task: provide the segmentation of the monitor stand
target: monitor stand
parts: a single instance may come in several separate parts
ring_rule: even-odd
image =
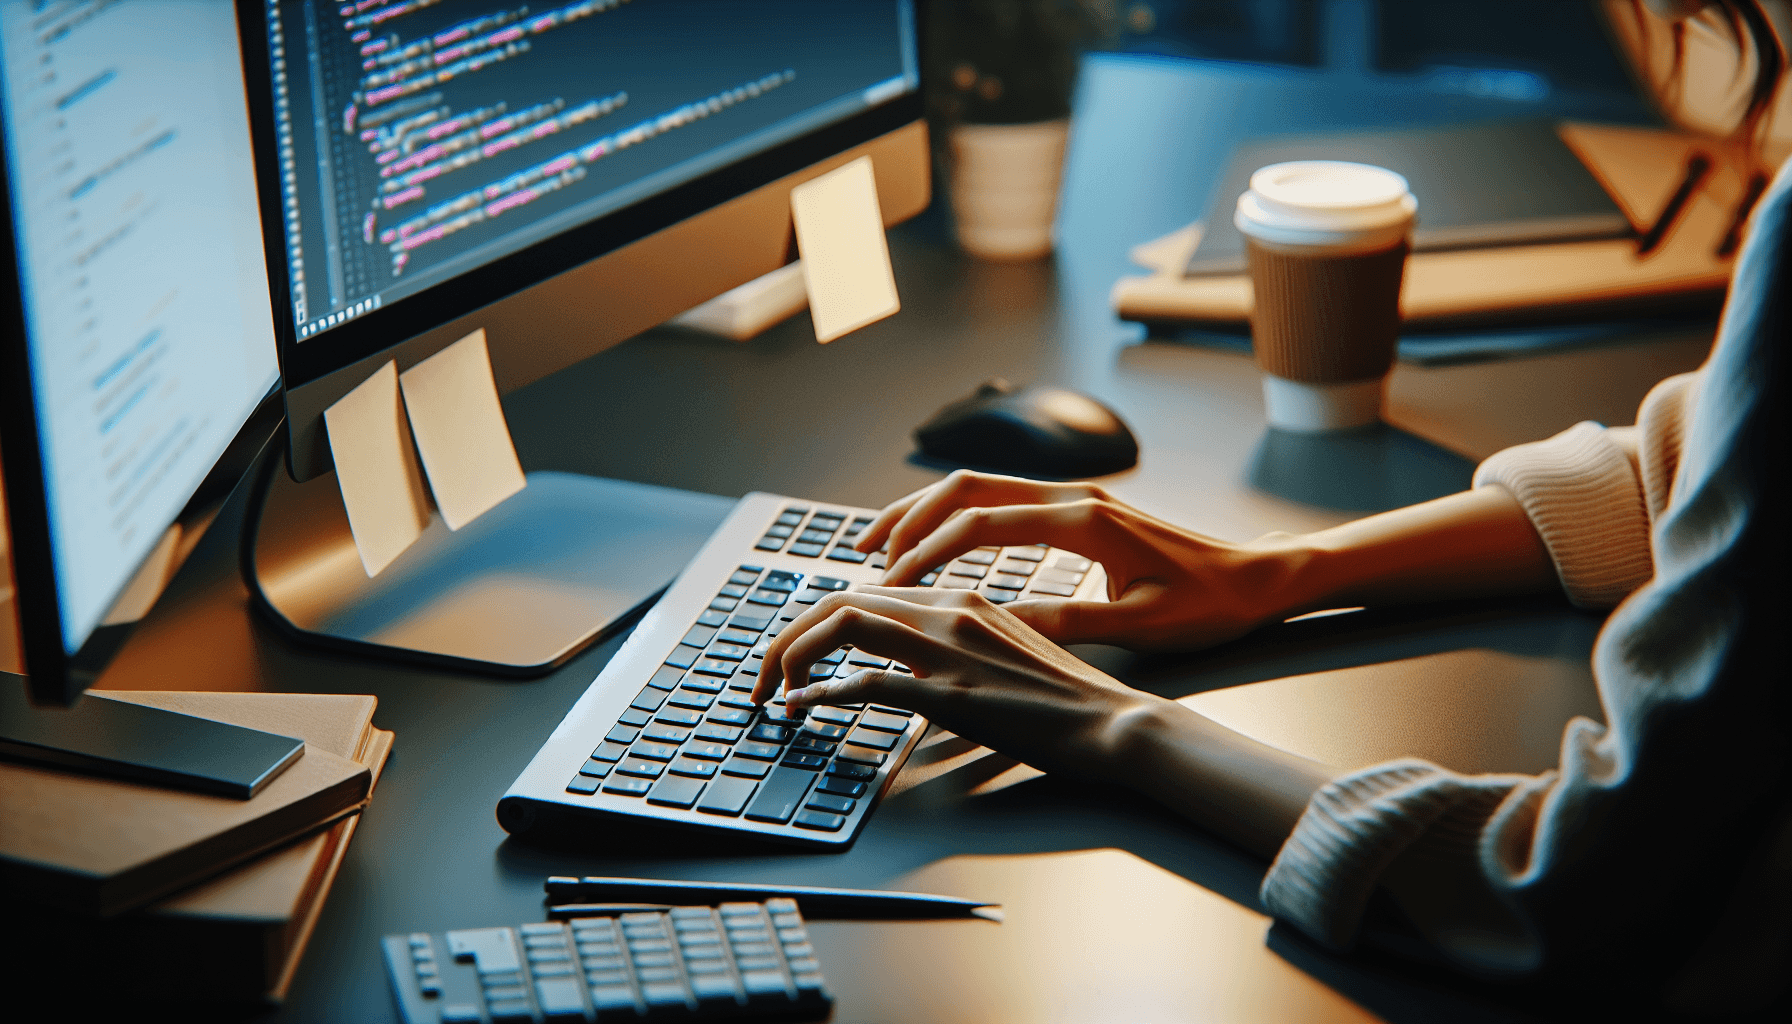
[[[254,600],[275,623],[298,639],[336,649],[489,674],[527,678],[550,671],[651,604],[694,556],[736,503],[719,496],[554,471],[528,472],[527,487],[458,531],[450,531],[436,514],[422,537],[376,577],[369,579],[359,558],[333,473],[297,484],[282,470],[276,453],[262,465],[244,527],[243,572]]]

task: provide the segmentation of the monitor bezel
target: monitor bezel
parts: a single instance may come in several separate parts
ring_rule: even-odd
[[[3,488],[19,648],[33,701],[61,700],[71,656],[64,647],[60,598],[55,587],[54,562],[50,547],[49,508],[29,351],[28,322],[19,263],[18,240],[12,215],[9,139],[0,131],[0,229],[6,242],[0,249],[0,341],[0,484]],[[0,102],[3,106],[5,84],[0,81]]]
[[[367,312],[300,342],[293,317],[273,99],[274,91],[264,2],[238,0],[245,77],[248,85],[252,148],[255,155],[280,367],[289,389],[309,384],[438,326],[493,304],[849,148],[863,144],[922,118],[925,109],[920,87],[858,113],[561,232],[425,290]],[[919,46],[921,5],[915,4],[914,32]]]

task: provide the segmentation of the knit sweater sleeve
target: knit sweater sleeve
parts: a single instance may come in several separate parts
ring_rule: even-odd
[[[1475,961],[1482,967],[1520,972],[1536,965],[1537,948],[1485,883],[1487,855],[1497,864],[1508,856],[1482,849],[1488,841],[1509,847],[1530,838],[1541,799],[1561,783],[1558,774],[1465,776],[1416,759],[1403,759],[1344,775],[1318,790],[1262,886],[1267,908],[1332,946],[1348,947],[1376,885],[1395,890],[1422,915],[1439,906],[1453,906],[1461,920],[1440,922],[1446,935],[1472,934]],[[1582,607],[1610,607],[1643,585],[1653,574],[1649,522],[1665,511],[1698,374],[1670,378],[1651,391],[1640,409],[1637,428],[1607,428],[1585,421],[1545,441],[1508,448],[1485,461],[1476,473],[1476,486],[1502,486],[1514,494],[1543,538],[1570,599]],[[1565,762],[1595,747],[1604,729],[1582,718],[1571,725],[1563,753]]]
[[[1651,390],[1639,410],[1637,427],[1607,428],[1585,421],[1547,440],[1512,447],[1495,454],[1477,467],[1474,486],[1501,486],[1514,495],[1544,541],[1566,593],[1575,604],[1588,608],[1611,608],[1650,579],[1654,569],[1649,537],[1650,524],[1665,510],[1700,375],[1692,372],[1667,379]]]
[[[1508,822],[1499,842],[1510,844],[1527,833],[1540,799],[1559,782],[1557,774],[1464,776],[1420,760],[1403,759],[1347,774],[1320,788],[1277,858],[1262,888],[1267,908],[1333,947],[1349,946],[1376,885],[1402,889],[1412,907],[1464,906],[1465,892],[1481,887],[1473,923],[1458,921],[1444,929],[1473,932],[1481,965],[1523,971],[1537,957],[1533,945],[1484,886],[1464,886],[1464,880],[1482,878],[1482,844],[1496,820]],[[1585,421],[1547,440],[1509,448],[1487,459],[1476,472],[1475,486],[1502,486],[1515,496],[1545,542],[1569,599],[1581,607],[1612,607],[1647,582],[1653,573],[1649,523],[1666,508],[1697,376],[1688,373],[1665,381],[1650,392],[1639,411],[1638,427],[1609,428]],[[1574,750],[1601,729],[1580,719],[1569,730]],[[1453,892],[1423,892],[1441,883]]]
[[[1792,933],[1792,880],[1782,868],[1792,837],[1792,723],[1786,714],[1783,676],[1758,667],[1783,659],[1782,576],[1763,567],[1785,564],[1788,516],[1780,481],[1788,358],[1778,342],[1792,331],[1792,173],[1782,172],[1763,200],[1738,265],[1713,354],[1698,374],[1665,381],[1645,399],[1634,435],[1581,424],[1548,441],[1499,453],[1482,466],[1476,482],[1510,488],[1539,528],[1571,596],[1583,605],[1623,600],[1596,641],[1592,666],[1607,721],[1571,720],[1564,731],[1558,768],[1535,776],[1466,776],[1423,761],[1401,760],[1348,773],[1318,790],[1264,878],[1260,896],[1269,911],[1321,942],[1344,948],[1354,940],[1371,892],[1384,889],[1439,953],[1478,973],[1527,974],[1542,969],[1625,971],[1653,986],[1703,977],[1710,992],[1733,992],[1775,934]],[[1783,981],[1785,964],[1769,961],[1757,978]],[[1739,935],[1736,955],[1720,949],[1724,935]]]
[[[1500,486],[1513,494],[1543,540],[1567,595],[1577,606],[1610,609],[1654,574],[1648,534],[1651,514],[1644,480],[1664,477],[1660,467],[1676,465],[1682,431],[1651,428],[1639,414],[1640,429],[1608,428],[1584,421],[1551,438],[1502,450],[1482,463],[1474,476],[1475,487]],[[1681,412],[1682,403],[1656,403],[1657,420]],[[1685,392],[1689,374],[1658,385],[1676,394]],[[1643,415],[1651,411],[1651,403],[1644,401]]]

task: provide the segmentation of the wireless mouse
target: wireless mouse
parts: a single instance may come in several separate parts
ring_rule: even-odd
[[[1013,475],[1064,479],[1107,475],[1131,468],[1137,461],[1139,447],[1131,431],[1112,410],[1090,397],[1063,389],[1038,386],[1017,390],[1000,378],[983,383],[974,395],[946,406],[914,432],[922,454],[934,460]]]

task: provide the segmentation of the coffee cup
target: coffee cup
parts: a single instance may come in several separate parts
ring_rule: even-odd
[[[1249,189],[1237,201],[1234,223],[1245,237],[1255,298],[1251,319],[1254,354],[1263,373],[1267,421],[1276,428],[1301,431],[1334,430],[1366,425],[1379,420],[1386,375],[1392,367],[1400,324],[1399,296],[1417,203],[1402,175],[1371,165],[1334,161],[1299,161],[1266,166],[1252,174]]]

